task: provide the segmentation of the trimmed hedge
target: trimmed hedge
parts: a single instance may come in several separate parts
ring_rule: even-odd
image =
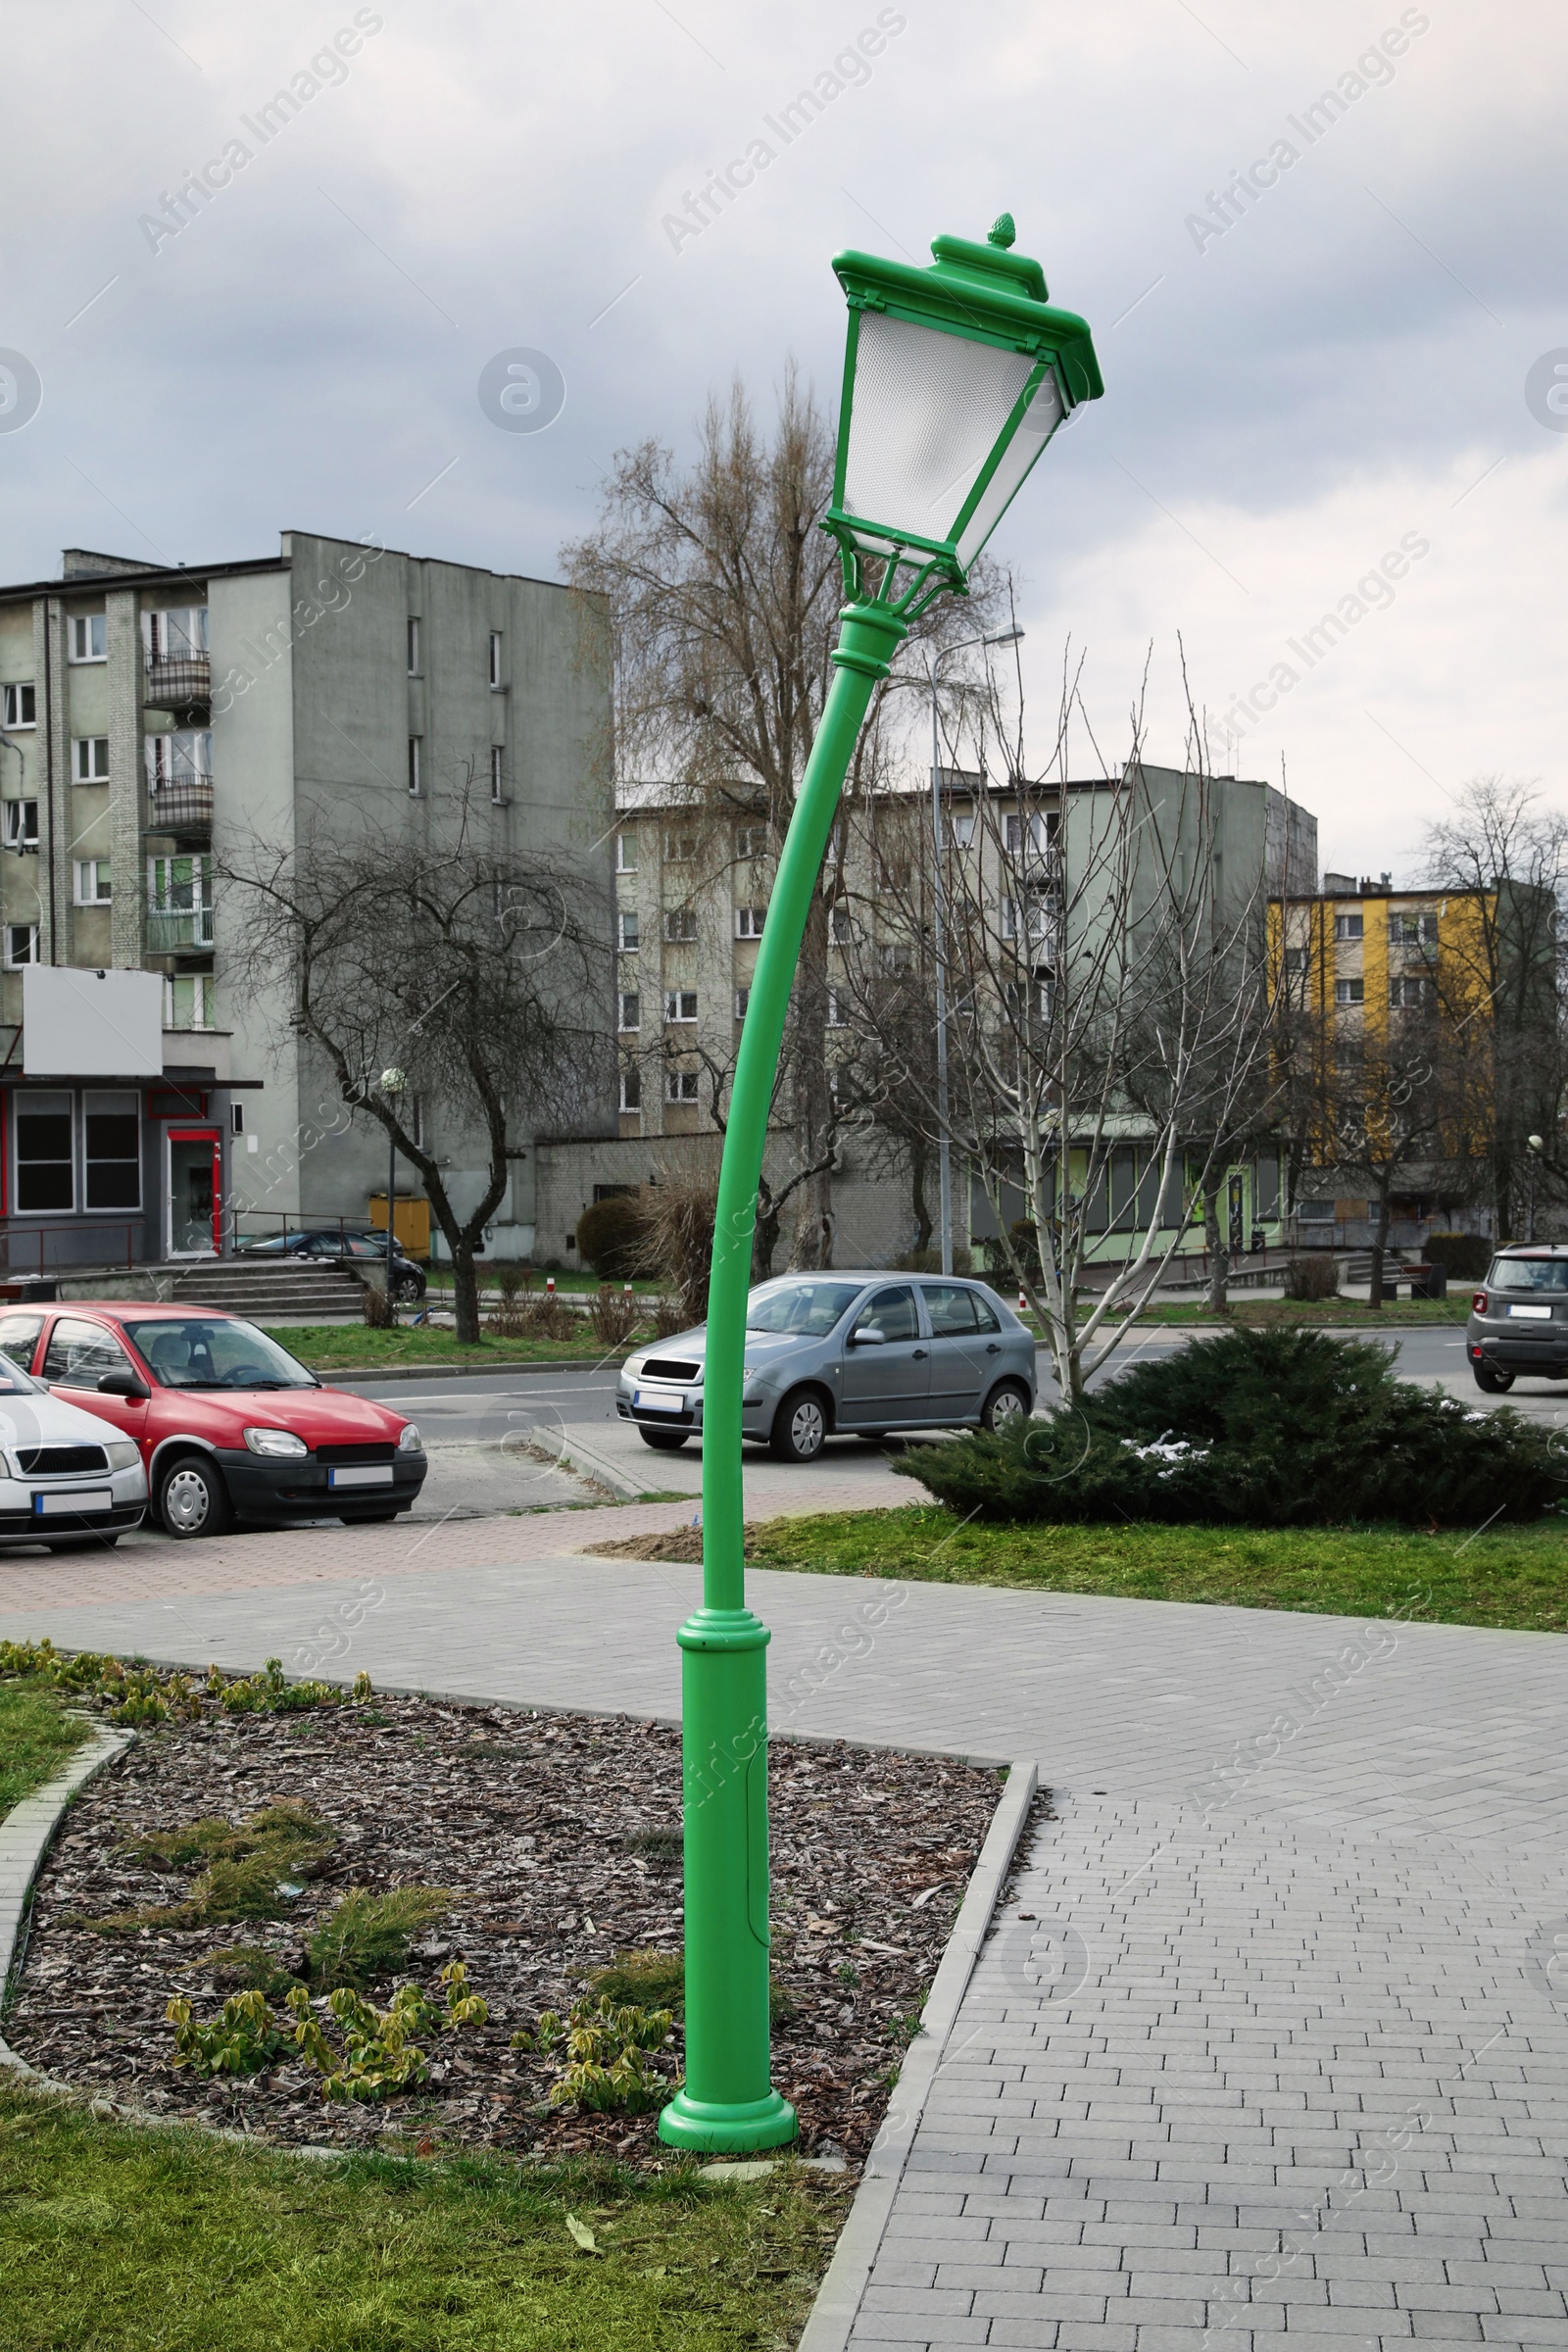
[[[1400,1382],[1381,1345],[1278,1327],[1238,1330],[1138,1366],[1074,1407],[1062,1407],[1003,1437],[978,1432],[940,1447],[919,1447],[894,1465],[957,1512],[994,1520],[1074,1522],[1131,1520],[1269,1526],[1389,1522],[1420,1528],[1534,1518],[1568,1497],[1568,1460],[1551,1452],[1548,1432],[1506,1408],[1482,1412],[1446,1394]]]

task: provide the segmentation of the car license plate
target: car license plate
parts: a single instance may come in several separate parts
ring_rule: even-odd
[[[328,1486],[333,1489],[391,1485],[394,1480],[394,1469],[392,1464],[343,1466],[328,1469]]]
[[[65,1515],[74,1516],[112,1510],[115,1504],[112,1490],[103,1489],[70,1493],[54,1492],[33,1494],[34,1514],[38,1516]]]
[[[685,1397],[677,1391],[654,1388],[637,1388],[634,1393],[634,1405],[637,1410],[680,1415],[685,1409]]]
[[[1551,1308],[1547,1305],[1522,1304],[1509,1304],[1508,1313],[1511,1318],[1542,1320],[1551,1319]]]

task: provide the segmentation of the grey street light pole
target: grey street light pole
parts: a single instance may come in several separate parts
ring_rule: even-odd
[[[387,1193],[386,1296],[389,1321],[395,1322],[396,1280],[395,1269],[396,1252],[394,1219],[397,1146],[395,1134],[389,1129],[389,1173]],[[402,1094],[406,1084],[405,1072],[399,1068],[388,1068],[381,1073],[380,1085],[383,1095],[394,1103]]]
[[[1537,1240],[1537,1200],[1540,1155],[1544,1148],[1544,1138],[1538,1134],[1532,1134],[1526,1139],[1530,1155],[1530,1188],[1527,1239],[1532,1246]]]
[[[933,653],[929,673],[932,723],[931,785],[934,857],[933,941],[936,989],[937,1078],[939,1132],[939,1218],[942,1272],[951,1275],[954,1270],[952,1165],[949,1121],[949,1071],[943,905],[944,842],[941,808],[941,769],[938,684],[940,665],[948,657],[978,645],[988,647],[1021,642],[1026,632],[1015,626],[1003,633],[977,636]]]

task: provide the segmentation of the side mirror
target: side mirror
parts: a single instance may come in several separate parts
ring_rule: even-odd
[[[97,1383],[97,1393],[121,1396],[128,1399],[143,1400],[149,1397],[150,1391],[132,1370],[110,1370],[101,1375]]]
[[[858,1328],[852,1333],[850,1345],[855,1346],[872,1345],[877,1346],[886,1344],[885,1334],[875,1325],[867,1325]]]

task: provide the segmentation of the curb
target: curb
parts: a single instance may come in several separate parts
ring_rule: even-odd
[[[113,1731],[95,1721],[87,1739],[57,1777],[22,1799],[0,1823],[0,1993],[8,1982],[32,1884],[69,1801],[97,1772],[131,1744],[132,1735]],[[36,2072],[0,2040],[0,2064],[40,2081]]]
[[[420,1366],[411,1365],[348,1367],[318,1371],[316,1377],[326,1387],[352,1382],[398,1383],[428,1380],[439,1381],[504,1375],[547,1375],[562,1371],[592,1369],[618,1370],[625,1353],[612,1351],[608,1357],[602,1353],[589,1357],[516,1361],[480,1360],[470,1364],[440,1362]]]
[[[859,2186],[799,2344],[798,2352],[845,2352],[924,2110],[1038,1788],[1038,1765],[1027,1758],[1013,1763],[924,2008],[921,2026],[902,2070],[893,2104],[870,2150]]]
[[[555,1435],[554,1451],[563,1464],[606,1491],[621,1503],[639,1501],[649,1490],[608,1457],[602,1455],[563,1429]]]

